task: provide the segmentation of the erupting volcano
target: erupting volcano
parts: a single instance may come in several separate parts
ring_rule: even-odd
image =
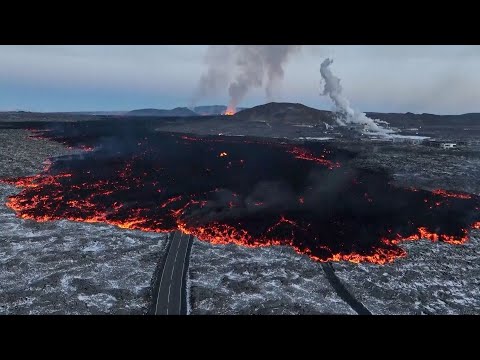
[[[235,108],[234,108],[230,106],[228,107],[227,108],[223,115],[228,115],[230,116],[235,114],[236,112]]]
[[[355,154],[320,143],[295,144],[273,140],[246,138],[184,136],[138,128],[134,131],[122,122],[113,128],[99,124],[65,123],[61,128],[47,129],[37,134],[72,146],[95,150],[56,158],[39,175],[2,181],[22,188],[20,193],[9,198],[7,205],[21,218],[42,221],[65,219],[92,223],[103,222],[125,228],[156,232],[184,231],[212,244],[234,244],[253,247],[260,246],[286,245],[316,261],[345,261],[384,264],[407,255],[400,246],[400,242],[424,239],[458,245],[467,241],[469,229],[480,225],[480,202],[478,196],[441,190],[428,191],[395,187],[385,172],[357,168],[351,164]]]

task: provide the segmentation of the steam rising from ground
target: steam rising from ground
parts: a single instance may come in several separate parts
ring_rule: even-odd
[[[230,98],[228,109],[234,112],[238,105],[245,97],[252,88],[264,87],[266,95],[268,101],[272,101],[276,87],[283,78],[284,74],[284,66],[292,55],[300,50],[300,45],[232,45],[228,46],[209,46],[206,58],[207,70],[200,78],[197,90],[192,100],[193,104],[203,98],[228,86],[228,90]]]
[[[368,117],[364,113],[354,109],[350,105],[349,101],[342,93],[342,87],[340,83],[340,79],[333,74],[330,69],[330,65],[334,62],[332,59],[327,58],[321,63],[320,71],[322,78],[325,83],[323,93],[323,95],[328,95],[334,103],[336,107],[336,111],[340,113],[341,118],[337,118],[337,122],[341,125],[352,124],[357,124],[364,125],[367,131],[382,135],[387,135],[393,131],[380,126],[372,119]]]

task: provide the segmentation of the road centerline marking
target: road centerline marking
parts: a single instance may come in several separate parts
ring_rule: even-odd
[[[173,243],[174,243],[177,232],[174,232],[172,238],[171,243],[169,248],[169,252],[167,253],[165,262],[160,281],[158,290],[156,306],[155,311],[155,313],[158,313],[158,307],[159,303],[161,286],[162,286],[163,282],[163,278],[165,270],[165,268],[169,258]],[[168,306],[167,308],[167,314],[168,312]]]
[[[181,313],[182,297],[183,279],[183,275],[188,252],[188,248],[190,239],[190,235],[188,235],[184,234],[187,236],[187,243],[186,247],[185,254],[182,266],[182,275],[180,285],[180,296],[179,309],[179,313]],[[188,299],[185,300],[188,302]]]
[[[170,280],[169,289],[167,299],[167,316],[170,303],[171,285],[172,285],[173,275],[175,270],[177,258],[181,243],[182,233],[180,233],[180,237],[179,237],[177,249],[173,263]]]

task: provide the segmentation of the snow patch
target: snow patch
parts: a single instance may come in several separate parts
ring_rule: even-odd
[[[89,306],[93,306],[97,307],[101,309],[104,308],[108,309],[112,307],[115,303],[117,300],[116,298],[108,294],[102,293],[91,295],[79,294],[77,297],[79,300],[84,302]]]

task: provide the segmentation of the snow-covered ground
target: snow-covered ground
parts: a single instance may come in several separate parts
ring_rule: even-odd
[[[164,255],[165,235],[123,230],[107,225],[78,223],[67,221],[60,221],[41,223],[17,218],[13,212],[4,205],[8,196],[19,191],[16,187],[0,184],[0,314],[138,314],[145,313],[150,305],[151,293],[150,283],[158,260]],[[43,140],[28,140],[28,132],[21,130],[0,130],[0,178],[35,174],[43,167],[42,162],[49,157],[66,153],[66,149],[61,145]]]
[[[333,138],[331,137],[301,137],[298,139],[302,140],[317,141],[322,141],[333,140]]]
[[[392,134],[388,137],[396,139],[415,140],[423,140],[430,139],[430,137],[428,136],[410,135]]]
[[[191,314],[316,314],[320,313],[355,314],[353,310],[339,298],[326,279],[320,264],[311,261],[305,256],[299,255],[285,247],[256,248],[252,249],[231,245],[212,245],[196,240],[192,249],[190,272],[191,294]],[[408,257],[387,265],[334,263],[335,272],[350,293],[374,314],[480,314],[480,231],[474,231],[474,235],[466,245],[460,246],[424,241],[406,243],[404,247],[408,252]]]
[[[367,264],[358,265],[345,263],[335,263],[334,267],[337,275],[355,297],[363,303],[373,314],[480,314],[480,231],[474,231],[474,235],[465,245],[455,246],[443,243],[432,243],[428,241],[410,242],[403,246],[409,254],[407,258],[398,260],[394,263],[382,266]]]
[[[328,282],[320,264],[313,262],[307,257],[296,254],[290,247],[247,248],[234,245],[213,245],[196,240],[193,245],[190,262],[189,274],[191,287],[190,291],[191,313],[196,314],[356,314],[353,310],[338,296]]]

